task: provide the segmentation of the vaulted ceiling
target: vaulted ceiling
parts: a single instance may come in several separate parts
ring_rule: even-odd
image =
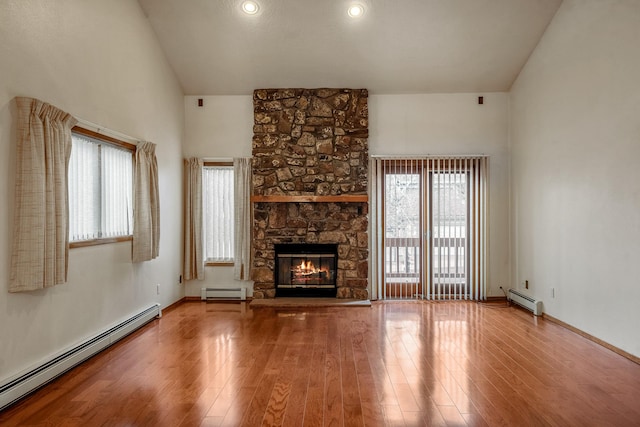
[[[260,8],[256,15],[247,15],[242,10],[242,0],[139,0],[186,95],[223,95],[250,94],[255,88],[282,87],[338,87],[367,88],[373,93],[431,93],[508,91],[560,5],[561,0],[353,0],[256,0]],[[346,11],[351,3],[363,4],[365,11],[359,18],[350,18]]]

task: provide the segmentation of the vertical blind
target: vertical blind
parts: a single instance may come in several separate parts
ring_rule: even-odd
[[[132,153],[126,150],[103,144],[102,149],[102,210],[103,214],[101,219],[103,237],[110,237],[128,235],[133,231],[133,170]]]
[[[374,239],[374,243],[380,246],[383,259],[378,268],[383,270],[380,275],[374,271],[374,276],[379,277],[377,295],[383,298],[467,299],[478,300],[485,299],[487,243],[487,193],[488,159],[484,157],[452,157],[448,158],[375,159],[374,173],[380,174],[377,198],[383,209],[383,233]]]
[[[486,216],[487,210],[486,181],[487,157],[479,158],[448,158],[428,159],[426,166],[426,171],[430,185],[428,186],[430,215],[426,216],[427,228],[430,231],[426,258],[430,275],[430,286],[427,297],[434,299],[463,299],[480,300],[485,298],[486,274]]]
[[[204,257],[207,262],[232,262],[234,255],[234,171],[232,166],[204,166],[202,184],[203,190],[203,215]]]
[[[77,241],[131,235],[133,228],[133,160],[131,151],[82,135],[72,134],[72,148],[68,171],[69,185],[69,197],[70,241]]]

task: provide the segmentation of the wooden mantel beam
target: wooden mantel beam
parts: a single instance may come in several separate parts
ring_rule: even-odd
[[[265,203],[349,203],[368,202],[368,195],[364,194],[362,195],[328,195],[324,196],[310,195],[255,195],[251,196],[251,202],[256,203],[264,202]]]

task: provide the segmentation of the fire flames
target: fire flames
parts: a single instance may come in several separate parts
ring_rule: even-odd
[[[320,272],[319,268],[318,270],[310,260],[306,262],[303,260],[300,265],[295,268],[295,272],[302,274],[302,275],[319,273]]]
[[[312,261],[303,261],[299,265],[295,266],[292,270],[295,276],[301,279],[306,278],[321,278],[325,277],[329,272],[325,269],[317,268]]]

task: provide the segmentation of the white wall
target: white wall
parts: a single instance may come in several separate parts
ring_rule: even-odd
[[[129,0],[92,1],[82,0],[4,0],[0,9],[0,165],[0,272],[0,382],[37,362],[98,332],[157,302],[165,306],[183,298],[183,289],[178,283],[181,268],[182,174],[182,142],[184,127],[183,94],[157,43],[154,35],[137,2]],[[39,98],[81,118],[134,137],[155,142],[159,166],[161,202],[161,238],[159,259],[133,265],[130,260],[131,242],[74,249],[70,251],[68,282],[47,290],[18,294],[8,294],[15,155],[14,106],[12,100],[17,95]],[[156,296],[156,282],[161,284],[161,294]]]
[[[513,87],[511,95],[511,114],[513,261],[514,281],[521,286],[522,281],[529,280],[531,294],[543,301],[546,313],[635,355],[640,357],[640,326],[638,263],[640,252],[640,88],[638,81],[640,74],[640,2],[632,0],[590,1],[565,0]]]
[[[184,157],[196,157],[216,159],[231,159],[235,157],[251,157],[252,153],[253,121],[253,105],[252,96],[184,96],[185,122],[186,128],[185,132]],[[207,266],[205,270],[205,277],[203,281],[193,280],[185,282],[185,296],[200,297],[201,287],[230,288],[245,287],[249,296],[253,295],[252,282],[237,282],[233,276],[233,267],[218,266],[214,267]],[[197,100],[203,98],[203,107],[198,107]]]
[[[489,295],[503,295],[498,286],[508,287],[509,279],[508,221],[508,119],[507,108],[508,95],[503,93],[484,94],[484,105],[477,105],[477,94],[385,95],[370,95],[369,104],[370,154],[487,154],[491,156],[490,197],[491,218]],[[184,156],[217,157],[251,156],[251,143],[253,132],[253,105],[251,96],[187,96],[185,100],[186,126]],[[204,283],[222,285],[233,283],[232,269],[228,267],[207,267]],[[186,284],[186,295],[199,296],[203,282],[193,281]],[[203,98],[204,107],[197,107],[197,98]]]
[[[507,290],[509,282],[509,249],[508,222],[509,218],[508,123],[508,93],[491,93],[487,94],[427,94],[404,95],[369,95],[369,150],[371,155],[478,154],[489,155],[490,170],[489,183],[489,249],[487,295],[492,296],[503,296],[500,286]],[[479,95],[484,96],[484,104],[478,104]]]
[[[242,157],[251,157],[252,153],[253,121],[253,99],[251,95],[245,96],[184,96],[185,120],[186,125],[184,151],[185,157],[221,157],[225,158]],[[198,107],[196,101],[203,98],[203,107]]]

